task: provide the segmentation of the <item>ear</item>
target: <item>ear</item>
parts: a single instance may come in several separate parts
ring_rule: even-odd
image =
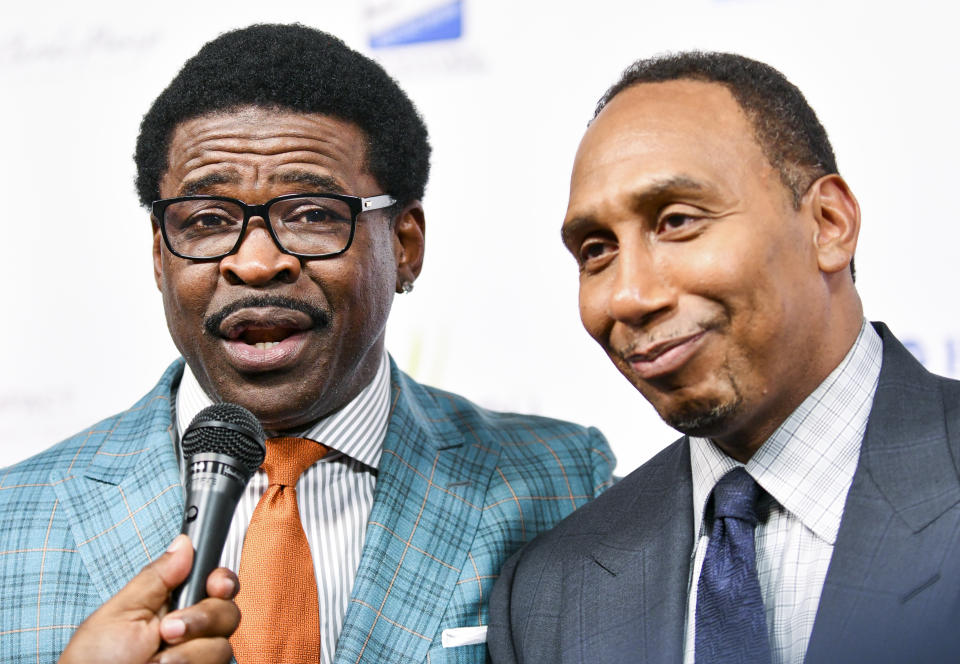
[[[161,286],[162,266],[162,258],[163,240],[159,226],[155,219],[151,216],[151,221],[153,233],[153,258],[155,282],[159,290],[162,290]]]
[[[820,178],[811,185],[806,195],[816,226],[814,238],[820,271],[827,273],[837,273],[851,266],[857,243],[860,227],[860,210],[858,202],[844,179],[837,174],[830,174]]]
[[[425,240],[425,223],[424,212],[420,201],[412,201],[405,206],[395,219],[394,224],[394,250],[397,266],[397,277],[396,292],[402,292],[401,286],[406,282],[413,283],[420,273],[423,261]]]

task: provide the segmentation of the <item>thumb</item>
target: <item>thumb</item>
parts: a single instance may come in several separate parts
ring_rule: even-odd
[[[161,644],[161,636],[158,628],[160,620],[166,612],[166,605],[170,592],[188,576],[194,557],[193,548],[187,535],[179,535],[164,554],[146,566],[116,594],[83,622],[71,638],[59,661],[63,664],[75,662],[86,664],[93,662],[142,662],[154,655]]]
[[[192,545],[187,535],[180,534],[172,542],[165,553],[142,569],[114,598],[117,608],[121,610],[145,610],[155,613],[161,612],[168,599],[170,592],[186,579],[192,566],[194,554]]]

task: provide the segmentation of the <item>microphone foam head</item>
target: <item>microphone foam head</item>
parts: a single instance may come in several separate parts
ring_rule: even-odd
[[[266,435],[258,419],[248,410],[238,405],[230,403],[220,403],[206,407],[196,415],[184,433],[181,443],[182,452],[185,458],[202,453],[213,453],[225,455],[236,459],[244,465],[251,474],[257,470],[263,462],[266,452],[265,443]]]

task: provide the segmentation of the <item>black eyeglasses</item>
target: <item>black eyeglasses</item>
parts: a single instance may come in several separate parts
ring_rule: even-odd
[[[362,212],[386,208],[396,203],[394,198],[386,194],[364,198],[337,194],[290,194],[277,197],[259,205],[249,205],[240,200],[226,197],[202,195],[162,199],[152,202],[152,214],[159,226],[165,243],[170,252],[182,258],[204,261],[218,260],[239,250],[251,217],[260,217],[266,221],[267,229],[279,249],[284,253],[310,259],[334,257],[347,251],[354,238],[357,216]]]

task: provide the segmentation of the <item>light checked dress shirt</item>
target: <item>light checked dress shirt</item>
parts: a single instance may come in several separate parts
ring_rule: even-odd
[[[727,456],[708,439],[690,437],[695,545],[692,553],[684,648],[684,664],[694,664],[696,591],[710,533],[703,514],[715,483],[730,470],[742,465],[768,495],[759,502],[760,520],[755,532],[757,573],[763,599],[773,664],[802,664],[810,636],[846,500],[858,463],[859,453],[878,381],[882,357],[882,341],[866,320],[852,348],[838,366],[778,428],[745,465]]]
[[[388,423],[390,387],[388,357],[384,351],[375,378],[350,402],[341,409],[296,435],[318,441],[331,449],[326,456],[303,473],[296,487],[298,507],[311,552],[318,589],[322,664],[331,664],[360,561],[367,521],[372,507],[376,476]],[[243,540],[254,509],[268,485],[266,473],[259,469],[247,486],[236,509],[220,564],[238,573]],[[187,365],[176,396],[176,420],[179,437],[201,409],[212,404]]]

